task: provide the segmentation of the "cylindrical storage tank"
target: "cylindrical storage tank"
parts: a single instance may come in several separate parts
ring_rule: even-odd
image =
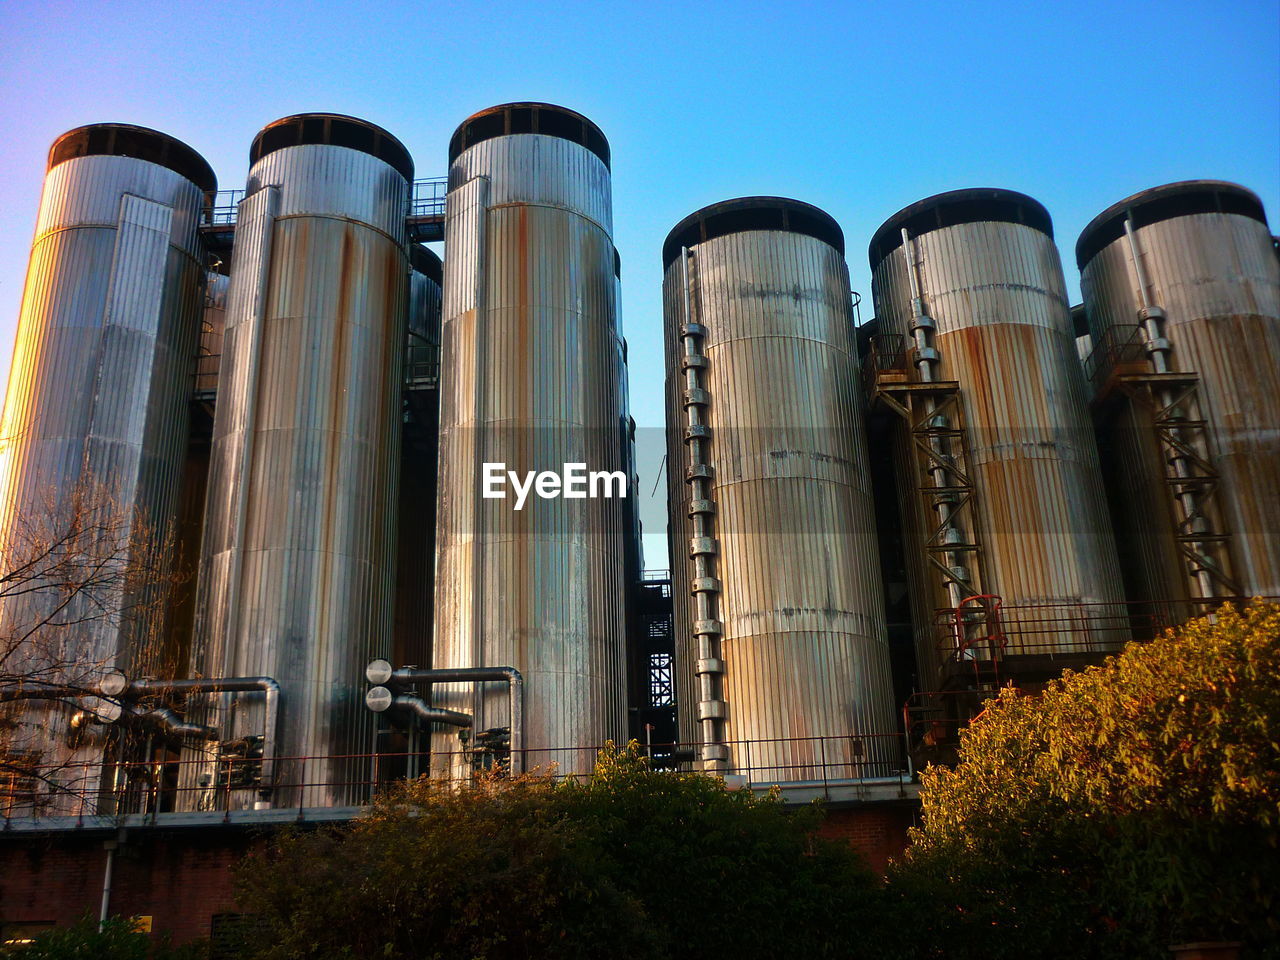
[[[897,750],[883,603],[843,234],[832,218],[811,205],[774,197],[750,197],[714,204],[691,215],[671,230],[663,249],[667,385],[669,500],[681,739],[701,742],[704,766],[767,782],[888,775]],[[717,713],[727,754],[721,763],[708,747]]]
[[[609,148],[601,130],[580,114],[549,104],[514,103],[478,112],[463,123],[451,140],[444,282],[435,652],[436,668],[513,666],[524,674],[523,766],[530,769],[556,763],[561,774],[591,769],[596,748],[626,731],[624,677],[624,515],[616,481],[597,484],[595,496],[545,498],[532,491],[519,510],[511,483],[493,487],[506,497],[485,497],[486,463],[524,478],[531,470],[559,475],[572,463],[589,472],[625,474],[617,427],[623,409],[619,376]],[[435,703],[473,715],[477,739],[485,730],[510,727],[507,690],[501,683],[435,687]],[[453,731],[435,737],[433,765],[460,774],[502,756],[502,744],[464,754]]]
[[[976,629],[991,638],[985,650],[966,649],[946,612],[968,598],[949,595],[937,565],[923,544],[941,521],[917,490],[936,481],[923,474],[904,424],[898,464],[921,688],[933,688],[940,663],[984,655],[1003,642],[1003,657],[1089,653],[1110,649],[1127,640],[1128,624],[1118,567],[1061,264],[1047,210],[1028,196],[1000,189],[969,189],[940,194],[907,207],[881,225],[870,244],[873,298],[882,333],[899,335],[910,348],[911,380],[953,381],[959,391],[940,414],[948,427],[962,429],[969,489],[944,496],[958,518],[954,539],[978,546],[961,559],[974,592],[999,598],[999,615]],[[947,440],[956,445],[942,455],[961,456],[961,440]],[[966,610],[992,609],[995,601],[982,601]],[[922,422],[931,418],[920,408],[915,411]]]
[[[1241,186],[1219,181],[1201,180],[1168,184],[1139,193],[1109,207],[1086,227],[1075,250],[1093,343],[1111,348],[1120,362],[1124,344],[1139,345],[1150,358],[1150,334],[1158,334],[1170,389],[1187,419],[1204,421],[1204,429],[1183,428],[1183,439],[1197,448],[1219,480],[1197,493],[1218,534],[1225,535],[1226,578],[1212,581],[1210,595],[1280,596],[1280,336],[1280,265],[1260,198]],[[1134,589],[1147,601],[1173,601],[1206,595],[1176,541],[1170,514],[1176,516],[1166,478],[1168,459],[1156,437],[1149,405],[1128,401],[1107,426],[1108,445],[1126,482],[1121,492],[1124,540],[1133,542]],[[1095,364],[1100,386],[1115,362]],[[1158,330],[1142,330],[1139,323],[1154,317]]]
[[[201,210],[217,185],[209,165],[187,145],[154,130],[121,124],[95,124],[66,132],[51,148],[22,305],[0,436],[0,530],[7,582],[0,631],[7,644],[30,635],[4,656],[31,680],[86,685],[105,667],[172,676],[175,652],[167,648],[163,612],[173,580],[172,538],[186,447],[187,407],[199,334],[205,272],[198,228]],[[94,748],[74,749],[66,743],[72,708],[29,701],[19,710],[5,749],[14,757],[49,764],[92,759]],[[93,768],[48,772],[53,780],[74,777],[73,795],[90,786]],[[66,813],[76,797],[66,794],[49,811]]]
[[[308,113],[276,121],[262,130],[253,142],[245,197],[239,207],[217,399],[197,607],[197,670],[205,677],[271,676],[283,689],[277,756],[286,759],[274,764],[275,803],[337,806],[367,795],[368,763],[334,758],[372,751],[374,720],[363,704],[363,670],[369,658],[391,654],[397,489],[401,434],[401,389],[409,275],[404,217],[414,166],[405,148],[392,135],[360,119]],[[217,725],[223,741],[264,735],[264,698],[241,694],[229,713],[230,695],[209,695],[207,723]],[[253,801],[252,790],[238,793],[239,802]],[[303,797],[289,785],[307,783]]]

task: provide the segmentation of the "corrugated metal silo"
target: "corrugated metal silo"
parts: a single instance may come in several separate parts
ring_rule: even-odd
[[[187,408],[199,331],[205,273],[198,227],[201,211],[217,184],[209,165],[188,146],[160,132],[122,124],[96,124],[66,132],[51,148],[24,294],[0,437],[0,527],[7,572],[18,568],[40,545],[54,543],[83,589],[55,617],[74,626],[42,628],[10,656],[47,682],[83,684],[99,666],[171,676],[181,652],[166,648],[162,609],[173,564],[171,541],[186,448]],[[10,737],[9,750],[50,764],[89,757],[67,746],[69,710],[28,701],[21,712],[27,723]],[[24,583],[9,582],[0,631],[9,640],[49,618],[66,596],[50,600],[47,589],[23,594]],[[111,558],[93,583],[85,580],[88,563]],[[61,658],[68,670],[39,674],[42,664]]]
[[[1280,305],[1280,265],[1260,199],[1247,189],[1231,183],[1204,180],[1165,184],[1124,199],[1097,216],[1081,234],[1076,250],[1094,349],[1088,366],[1104,413],[1102,426],[1118,483],[1124,543],[1131,549],[1132,588],[1140,599],[1157,602],[1236,595],[1280,595]]]
[[[562,471],[566,462],[609,473],[625,469],[617,428],[623,408],[618,366],[619,344],[608,144],[597,126],[577,113],[547,104],[515,103],[478,112],[461,125],[451,141],[444,287],[435,667],[513,666],[524,673],[526,766],[558,763],[562,772],[590,769],[597,745],[624,734],[624,512],[619,498],[541,499],[535,493],[518,512],[513,498],[483,498],[483,463],[503,463],[508,471]],[[435,703],[474,715],[476,731],[508,726],[506,687],[500,683],[436,688]],[[452,732],[435,737],[438,771],[460,747]],[[467,760],[458,755],[453,770],[470,769]]]
[[[332,757],[372,750],[374,717],[363,707],[361,677],[368,659],[391,654],[398,466],[400,457],[402,375],[409,273],[404,225],[413,164],[405,148],[388,133],[360,119],[308,113],[273,122],[254,139],[245,198],[239,207],[214,427],[197,616],[198,671],[205,676],[271,676],[284,691],[278,756],[325,758],[275,764],[277,784],[309,782],[305,803],[328,806],[360,800],[367,767]],[[209,721],[218,718],[223,739],[260,735],[264,727],[261,701],[248,701],[231,716],[219,716],[225,695],[212,699]],[[298,802],[293,790],[281,790],[276,802]]]
[[[895,732],[879,562],[863,425],[843,234],[831,218],[813,206],[782,198],[748,197],[712,205],[686,218],[669,234],[663,250],[667,377],[669,493],[682,739],[700,740],[704,769],[740,772],[753,781],[788,781],[887,774],[897,741],[857,739]]]
[[[934,689],[941,665],[966,670],[972,661],[1044,658],[1048,671],[1060,668],[1062,655],[1111,650],[1129,636],[1117,562],[1063,276],[1049,215],[1037,201],[1009,190],[974,189],[945,193],[908,206],[880,226],[869,247],[876,315],[882,326],[879,384],[900,377],[879,394],[895,398],[908,422],[901,431],[898,463],[921,688]]]

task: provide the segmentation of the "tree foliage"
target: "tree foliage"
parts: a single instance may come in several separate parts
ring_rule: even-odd
[[[1054,681],[1036,698],[1005,690],[963,734],[958,767],[931,767],[922,774],[922,825],[891,880],[893,891],[917,909],[922,938],[945,946],[945,956],[1166,956],[1170,942],[1236,939],[1275,950],[1280,921],[1280,606],[1256,602],[1241,612],[1229,607],[1147,644],[1134,644],[1104,664]]]
[[[591,777],[556,784],[546,777],[486,781],[461,787],[419,780],[397,788],[350,828],[292,834],[238,868],[242,903],[265,917],[268,933],[262,958],[383,957],[389,958],[700,957],[857,956],[852,946],[864,939],[854,920],[871,909],[876,883],[850,850],[811,839],[812,815],[789,813],[777,799],[727,791],[719,779],[651,771],[634,748],[604,751]]]
[[[43,931],[35,936],[31,944],[14,948],[13,956],[26,960],[203,960],[208,956],[207,941],[174,948],[164,938],[154,939],[147,934],[138,932],[132,919],[112,916],[100,925],[96,917],[86,916],[75,924]]]

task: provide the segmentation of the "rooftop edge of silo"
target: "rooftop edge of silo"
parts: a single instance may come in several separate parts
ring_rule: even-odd
[[[906,206],[890,217],[877,229],[869,245],[868,254],[870,265],[873,270],[890,254],[902,245],[901,231],[905,227],[913,237],[939,229],[968,223],[1003,222],[1028,226],[1046,235],[1052,240],[1054,236],[1051,218],[1046,208],[1032,197],[1007,188],[967,188],[944,192],[921,200]]]
[[[212,167],[200,154],[183,141],[154,129],[131,124],[104,122],[76,127],[60,135],[50,147],[46,171],[67,160],[89,156],[121,156],[155,163],[183,176],[205,193],[214,193],[217,189],[217,179]]]
[[[253,139],[250,150],[250,165],[255,164],[264,157],[284,148],[302,145],[324,145],[345,147],[363,152],[384,161],[411,183],[414,178],[414,162],[406,147],[395,136],[373,123],[351,116],[327,113],[304,113],[281,118],[264,126]]]
[[[556,137],[580,144],[600,159],[607,169],[611,169],[611,152],[607,139],[598,125],[580,113],[556,104],[530,101],[522,101],[496,105],[474,113],[461,123],[450,138],[448,152],[448,163],[452,164],[463,151],[472,146],[496,137],[517,134],[537,134]]]
[[[1242,215],[1267,225],[1262,200],[1252,191],[1234,182],[1206,179],[1173,182],[1141,191],[1113,204],[1091,220],[1081,233],[1076,245],[1077,266],[1081,271],[1104,248],[1124,234],[1124,221],[1132,216],[1136,229],[1176,217],[1202,213],[1226,213]]]
[[[843,257],[845,253],[845,241],[843,232],[836,220],[823,210],[813,205],[789,198],[772,196],[748,196],[722,201],[706,206],[683,218],[669,233],[663,245],[663,269],[667,269],[680,255],[681,248],[735,233],[756,230],[791,232],[813,237],[830,245]]]

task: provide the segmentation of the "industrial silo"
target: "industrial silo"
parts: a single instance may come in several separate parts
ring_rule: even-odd
[[[7,663],[19,664],[30,681],[87,686],[106,668],[171,676],[181,652],[166,646],[164,610],[174,571],[171,544],[186,446],[187,408],[200,329],[205,267],[198,227],[202,209],[217,185],[209,165],[188,146],[160,132],[122,124],[98,124],[74,129],[53,142],[29,265],[0,436],[0,528],[6,574],[0,630]],[[25,701],[6,746],[9,762],[92,762],[98,748],[68,746],[70,705]],[[74,778],[73,794],[91,786],[96,767],[50,771],[53,780]],[[67,795],[50,809],[65,812],[76,798]]]
[[[206,677],[268,676],[280,683],[283,701],[276,755],[313,758],[276,763],[274,802],[332,806],[361,799],[369,768],[365,761],[334,758],[373,750],[373,717],[363,706],[362,672],[370,657],[391,654],[402,377],[409,274],[404,222],[414,166],[405,148],[391,135],[366,121],[324,113],[284,118],[265,127],[253,141],[245,197],[239,206],[213,435],[196,626],[197,670]],[[265,724],[263,699],[242,700],[228,713],[226,695],[208,695],[206,722],[219,726],[222,753],[251,756]],[[255,787],[268,796],[272,784],[244,782],[224,786]],[[221,787],[210,764],[203,786]],[[255,794],[246,788],[237,802],[250,802]],[[301,799],[292,785],[309,783]]]
[[[1114,649],[1130,636],[1118,569],[1061,264],[1046,209],[1029,197],[1002,189],[970,189],[941,194],[908,206],[881,225],[869,246],[874,302],[881,333],[873,342],[873,389],[879,406],[898,415],[897,466],[922,690],[966,677],[980,683],[1051,675],[1072,659]]]
[[[752,197],[718,203],[694,213],[672,229],[663,248],[667,383],[669,505],[682,739],[700,743],[702,768],[765,782],[858,777],[888,773],[897,750],[882,597],[843,234],[832,218],[810,205],[782,198]]]
[[[1151,603],[1158,617],[1167,606],[1176,618],[1200,607],[1182,605],[1189,600],[1244,595],[1280,595],[1280,307],[1280,264],[1259,198],[1236,184],[1204,180],[1169,184],[1138,193],[1104,210],[1083,232],[1075,248],[1094,350],[1089,363],[1108,457],[1113,463],[1126,564],[1135,596]]]
[[[521,505],[505,471],[523,479],[534,471],[562,477],[573,463],[590,472],[626,477],[618,424],[622,414],[609,146],[597,126],[577,113],[549,104],[515,103],[484,110],[464,121],[451,140],[445,239],[440,454],[434,664],[439,668],[509,666],[525,674],[524,765],[528,768],[557,764],[561,773],[590,769],[598,745],[625,732],[624,653],[624,515],[618,482],[606,479],[580,497],[529,495]],[[502,760],[512,737],[505,683],[436,686],[434,703],[474,716],[473,731],[465,742],[450,730],[434,737],[435,766],[459,773]]]

